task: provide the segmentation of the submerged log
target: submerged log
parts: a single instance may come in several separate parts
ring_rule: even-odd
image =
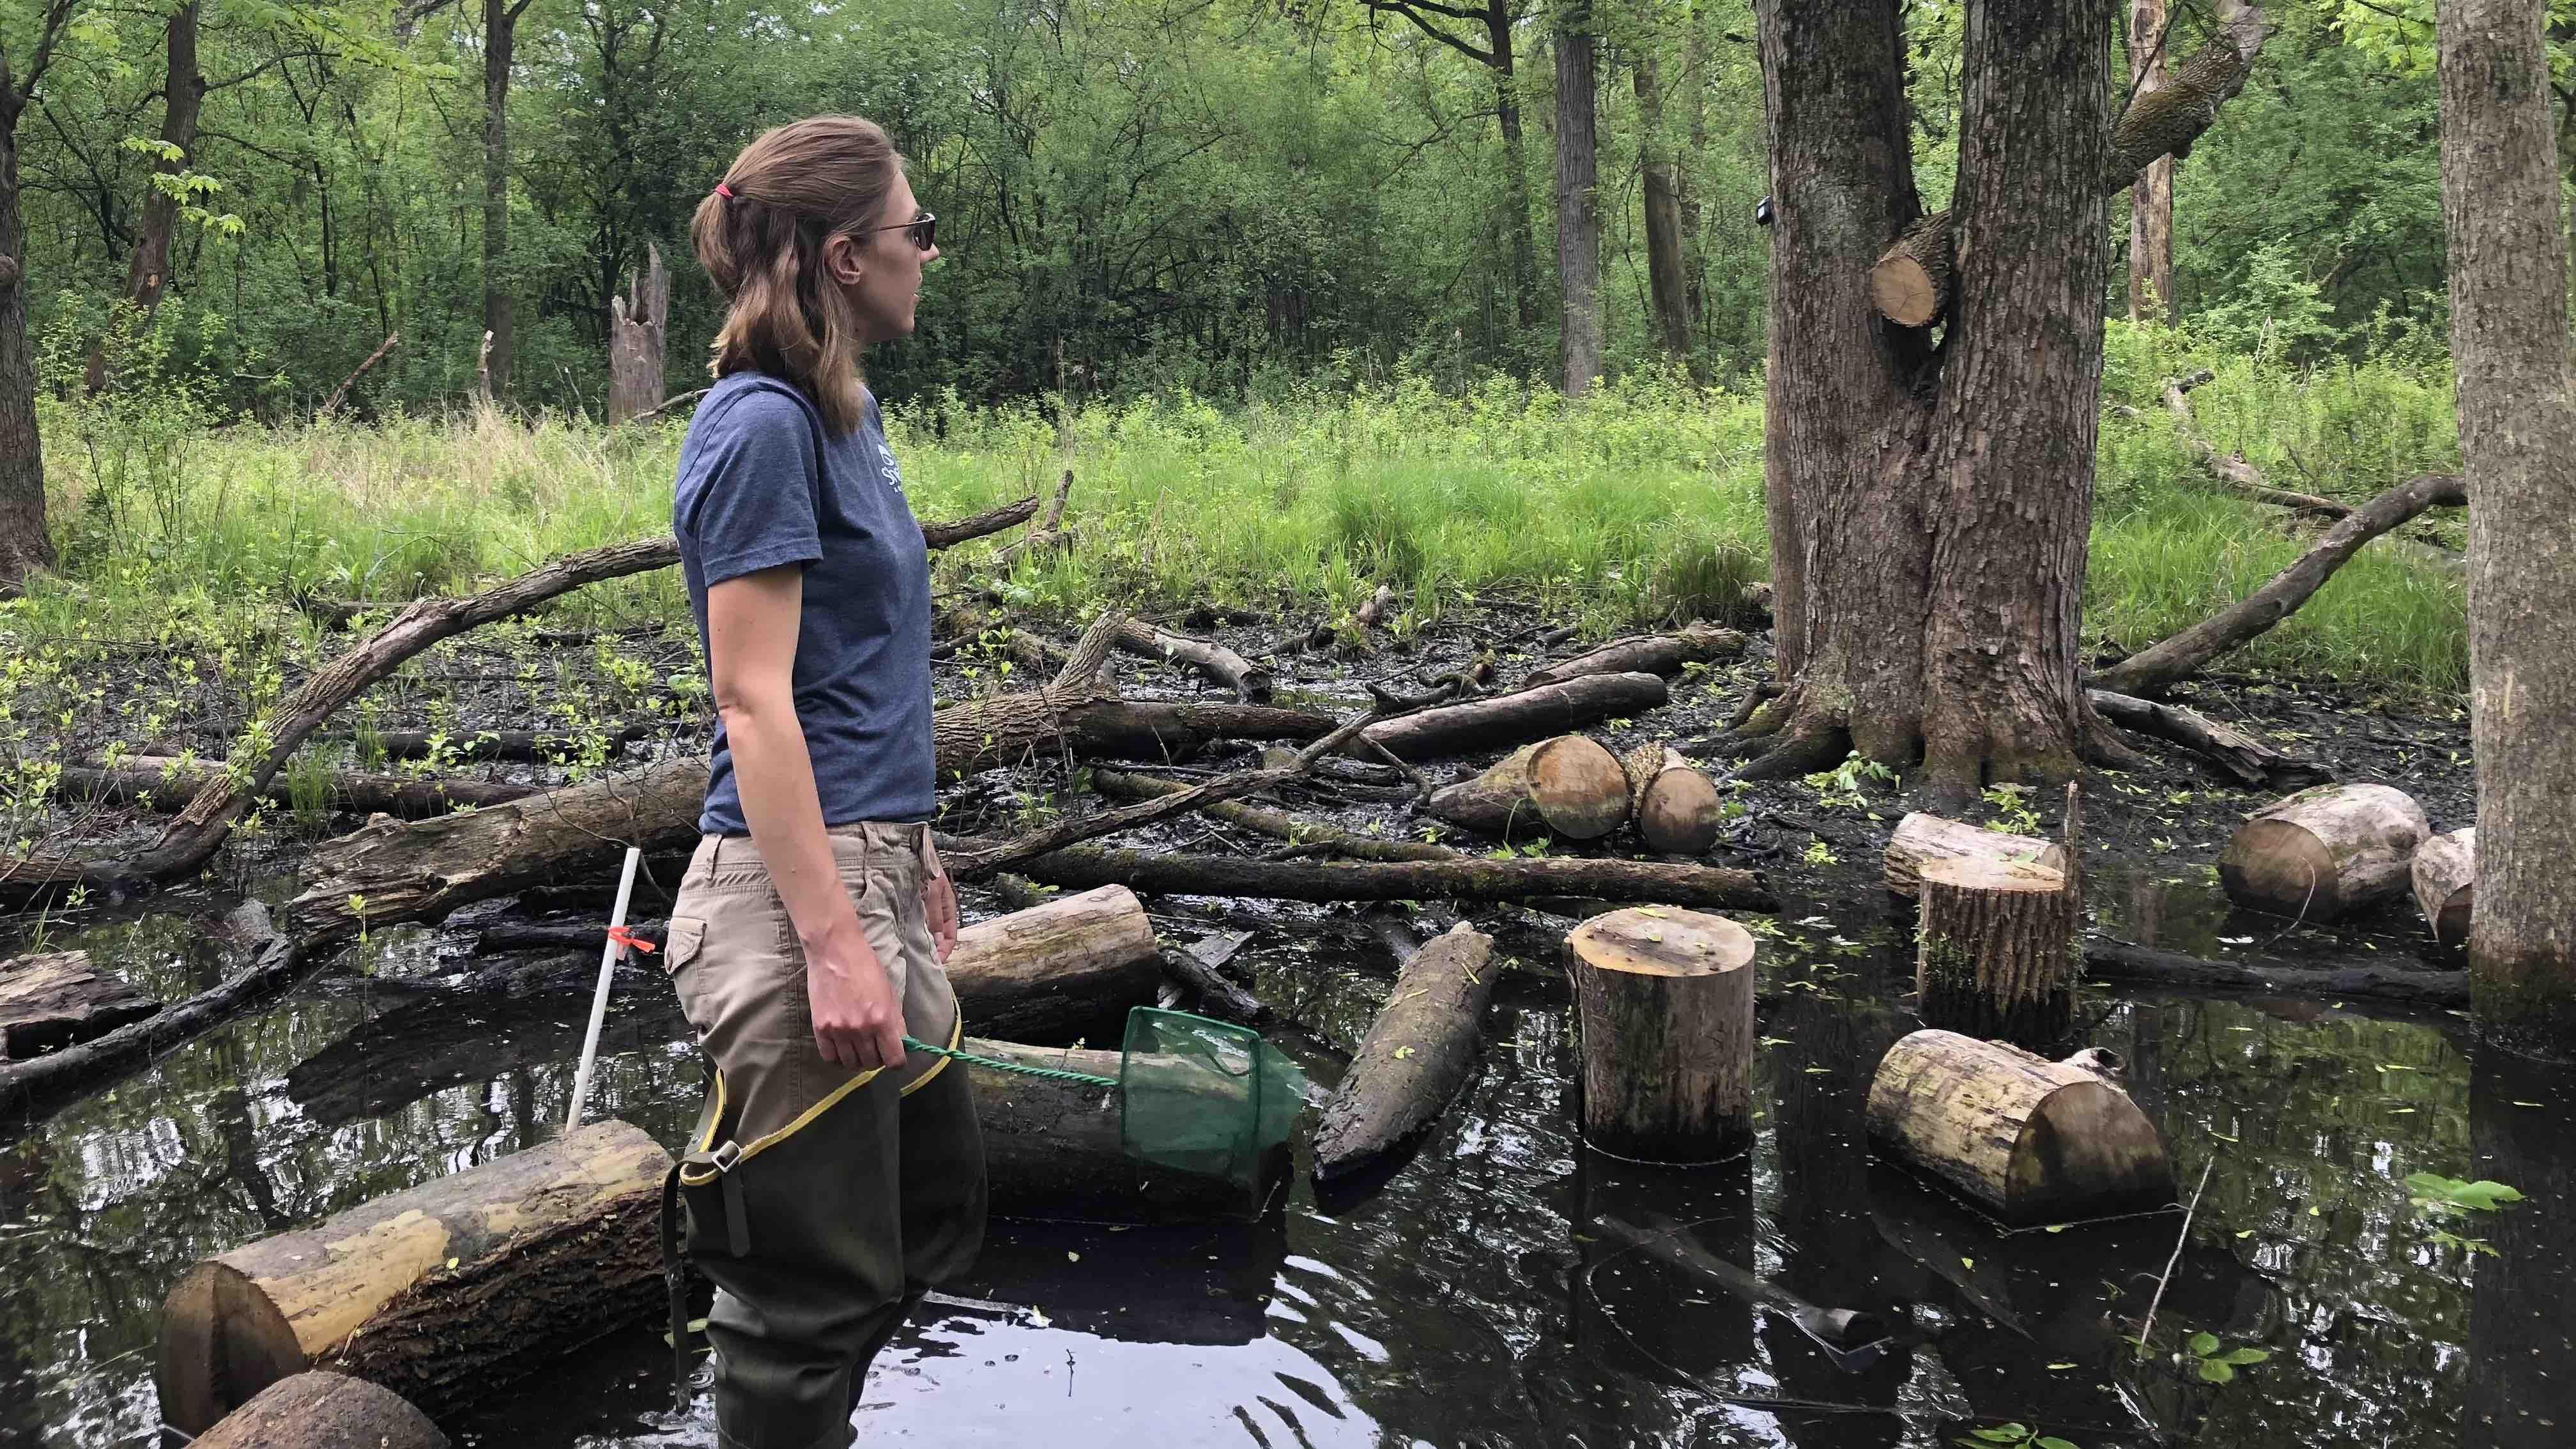
[[[1630,815],[1640,839],[1651,851],[1694,856],[1703,854],[1716,842],[1724,821],[1723,808],[1715,782],[1669,745],[1648,742],[1632,749],[1619,760],[1629,785]]]
[[[1387,1001],[1354,1054],[1349,1069],[1327,1102],[1312,1142],[1313,1172],[1319,1181],[1347,1175],[1403,1145],[1435,1121],[1466,1082],[1476,1062],[1479,1023],[1498,972],[1490,966],[1492,939],[1462,922],[1418,950],[1404,966]]]
[[[1248,1193],[1241,1184],[1176,1171],[1139,1160],[1125,1149],[1118,1091],[973,1066],[973,1091],[985,1149],[991,1212],[1007,1218],[1138,1224],[1200,1223],[1256,1218],[1279,1179],[1274,1173]],[[1122,1054],[1118,1051],[1035,1047],[970,1037],[960,1045],[967,1051],[1020,1063],[1114,1078],[1120,1075]]]
[[[1978,827],[1916,810],[1902,818],[1883,852],[1883,878],[1889,892],[1909,899],[1920,895],[1922,870],[1935,860],[1972,859],[2002,864],[2033,863],[2054,870],[2062,869],[2065,854],[2056,842]]]
[[[1633,1160],[1689,1164],[1717,1161],[1738,1152],[1750,1138],[1752,1060],[1755,1034],[1754,943],[1748,931],[1723,918],[1690,911],[1645,907],[1617,911],[1588,920],[1565,938],[1581,1027],[1583,1135],[1595,1148]]]
[[[2432,831],[2421,806],[2403,791],[2377,784],[2319,786],[2288,797],[2254,813],[2235,834],[2218,862],[2221,882],[2232,901],[2252,910],[2319,921],[2338,919],[2389,896],[2408,885],[2411,856]]]
[[[163,1306],[157,1382],[163,1419],[184,1432],[199,1434],[272,1383],[314,1367],[330,1368],[376,1382],[436,1414],[646,1313],[661,1300],[656,1224],[668,1156],[636,1126],[608,1121],[335,1215],[313,1227],[260,1240],[199,1263],[172,1289]]]
[[[2300,997],[2319,1000],[2367,999],[2435,1009],[2466,1009],[2471,1003],[2466,971],[2360,967],[2321,969],[2263,966],[2208,960],[2166,950],[2097,938],[2085,941],[2082,948],[2087,974],[2094,979],[2193,989]]]
[[[1557,896],[1619,901],[1663,901],[1681,905],[1765,911],[1777,909],[1777,900],[1758,874],[1747,870],[1631,860],[1549,857],[1502,860],[1480,857],[1414,862],[1334,861],[1268,861],[1096,847],[1075,847],[1051,852],[1014,868],[1035,880],[1068,888],[1121,883],[1144,894],[1194,894],[1317,901],[1459,899],[1519,901],[1531,896]]]
[[[1433,792],[1422,808],[1455,825],[1504,838],[1558,835],[1575,840],[1594,840],[1615,830],[1629,815],[1629,783],[1618,758],[1588,737],[1567,735],[1522,747],[1478,775]]]
[[[1865,1112],[1872,1144],[1951,1186],[2011,1227],[2054,1222],[2163,1205],[2173,1199],[2176,1183],[2156,1128],[2118,1086],[2076,1065],[2050,1062],[2008,1045],[1927,1028],[1897,1041],[1876,1068]]]
[[[0,1058],[25,1059],[103,1035],[123,1025],[161,1012],[163,1004],[95,966],[85,950],[27,955],[0,962]]]
[[[1680,673],[1686,665],[1742,654],[1748,641],[1740,631],[1697,622],[1678,632],[1621,638],[1574,657],[1533,670],[1525,679],[1523,688],[1532,688],[1589,675],[1640,672],[1668,675]]]
[[[2429,837],[2417,850],[2411,863],[2411,877],[2418,904],[2439,945],[2450,950],[2466,946],[2473,908],[2475,879],[2475,829],[2470,828]]]
[[[450,1442],[421,1411],[390,1390],[345,1374],[318,1370],[294,1374],[269,1385],[193,1441],[192,1449],[449,1449]]]
[[[1481,700],[1435,708],[1370,726],[1364,736],[1405,760],[1417,762],[1484,749],[1515,746],[1534,738],[1574,730],[1608,719],[1642,713],[1665,705],[1669,691],[1660,676],[1644,673],[1590,675]]]
[[[2071,1022],[2072,988],[2079,973],[2074,941],[2082,916],[2082,899],[2061,871],[2027,863],[1960,857],[1928,862],[1921,871],[1922,903],[1916,982],[1919,1012],[1926,1024],[1986,1036],[2045,1043],[2063,1035]]]

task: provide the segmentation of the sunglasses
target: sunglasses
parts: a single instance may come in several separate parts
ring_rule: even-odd
[[[916,249],[925,253],[933,249],[935,242],[936,216],[925,209],[912,221],[862,230],[859,235],[891,230],[907,230]]]

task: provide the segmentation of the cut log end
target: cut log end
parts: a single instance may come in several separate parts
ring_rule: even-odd
[[[2321,786],[2288,797],[2256,813],[2234,835],[2218,864],[2223,887],[2237,905],[2272,914],[2318,920],[2338,919],[2395,893],[2409,882],[2411,857],[2431,832],[2421,807],[2402,791],[2384,784]]]
[[[2418,904],[2438,944],[2448,951],[2466,947],[2474,902],[2475,868],[2475,830],[2471,828],[2430,837],[2415,853],[2411,866],[2412,881]]]
[[[1576,840],[1594,840],[1617,829],[1629,814],[1629,780],[1617,757],[1586,736],[1565,735],[1519,749],[1479,775],[1434,792],[1424,808],[1443,819],[1476,830],[1509,838],[1545,834]]]
[[[1701,855],[1715,843],[1723,825],[1722,801],[1714,781],[1666,744],[1652,743],[1638,746],[1620,759],[1630,787],[1630,812],[1639,838],[1648,848],[1665,854]]]
[[[1939,314],[1941,299],[1929,271],[1913,257],[1892,253],[1875,264],[1868,277],[1872,302],[1887,319],[1901,326],[1920,327],[1929,325]]]
[[[271,1385],[193,1442],[204,1449],[448,1449],[450,1442],[422,1412],[391,1391],[359,1379],[326,1371],[300,1373]]]
[[[1749,1139],[1754,1016],[1754,944],[1749,932],[1720,916],[1643,906],[1596,917],[1569,934],[1566,943],[1582,1029],[1582,1120],[1586,1141],[1616,1156],[1667,1163],[1706,1163],[1735,1154]]]
[[[1865,1116],[1873,1145],[1946,1183],[2010,1226],[2059,1221],[2155,1206],[2171,1200],[2175,1189],[2170,1163],[2154,1126],[2120,1089],[2072,1059],[2055,1064],[2013,1047],[1938,1029],[1909,1034],[1890,1049],[1874,1074]]]
[[[1968,857],[2001,862],[2033,863],[2053,870],[2063,869],[2066,854],[2057,843],[2037,838],[1989,830],[1920,811],[1907,813],[1891,836],[1883,855],[1883,878],[1890,893],[1910,898],[1920,894],[1922,872],[1929,861]]]

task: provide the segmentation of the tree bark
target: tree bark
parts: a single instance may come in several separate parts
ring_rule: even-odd
[[[482,271],[484,324],[487,335],[484,358],[487,402],[509,397],[514,353],[514,307],[510,290],[508,227],[510,157],[507,114],[515,47],[515,27],[531,0],[484,0],[484,113]]]
[[[431,1449],[449,1449],[450,1441],[417,1409],[387,1389],[341,1373],[311,1370],[282,1379],[266,1388],[193,1441],[192,1449]]]
[[[1740,631],[1702,623],[1671,633],[1634,636],[1613,640],[1583,654],[1531,671],[1524,681],[1523,689],[1564,682],[1589,675],[1620,673],[1680,674],[1688,664],[1738,656],[1746,649],[1746,638]]]
[[[1668,686],[1656,675],[1635,672],[1583,676],[1487,699],[1435,708],[1368,726],[1363,736],[1407,761],[1420,761],[1501,746],[1515,746],[1533,737],[1578,729],[1611,718],[1639,714],[1662,706],[1668,699]]]
[[[1480,1021],[1499,972],[1490,966],[1491,939],[1462,922],[1424,946],[1405,963],[1389,995],[1324,1108],[1312,1139],[1313,1172],[1318,1181],[1345,1176],[1378,1160],[1414,1138],[1438,1118],[1466,1082],[1476,1063]]]
[[[1592,917],[1567,936],[1566,950],[1581,1026],[1581,1114],[1585,1141],[1618,1157],[1694,1165],[1714,1162],[1738,1152],[1750,1139],[1755,1013],[1754,941],[1749,933],[1724,917],[1645,906]]]
[[[378,1383],[434,1414],[648,1311],[659,1300],[660,1262],[655,1227],[669,1157],[640,1128],[604,1120],[543,1144],[345,1211],[311,1227],[239,1247],[194,1267],[164,1300],[156,1380],[163,1419],[184,1432],[201,1433],[269,1384],[323,1366]]]
[[[1898,1041],[1877,1065],[1865,1113],[1871,1143],[1963,1193],[2010,1226],[2026,1226],[2162,1205],[2171,1200],[2176,1183],[2157,1131],[2121,1089],[2077,1064],[2048,1062],[2018,1048],[1937,1030],[1923,1030]]]
[[[656,244],[647,242],[647,264],[640,274],[630,272],[626,294],[611,296],[609,327],[609,385],[605,419],[611,427],[657,407],[663,397],[666,371],[666,334],[669,312],[669,277]]]
[[[2154,702],[2097,688],[2087,689],[2088,704],[2105,720],[2119,727],[2174,742],[2203,756],[2240,784],[2277,787],[2326,777],[2328,772],[2312,761],[2298,759],[2224,723],[2183,706]]]
[[[1918,1013],[1929,1026],[2032,1044],[2052,1043],[2065,1035],[2071,1019],[2073,985],[2079,973],[2074,944],[2082,913],[2081,897],[2061,871],[2030,863],[1962,856],[1927,862],[1920,871],[1921,915],[1916,983]]]
[[[1202,813],[1269,837],[1351,859],[1394,862],[1461,859],[1461,852],[1442,845],[1357,834],[1320,819],[1228,800],[1205,807]],[[1099,792],[1131,800],[1167,797],[1190,788],[1185,784],[1127,772],[1095,768],[1090,777]]]
[[[154,164],[154,177],[179,177],[189,169],[207,83],[197,64],[198,10],[196,0],[188,0],[173,11],[165,29],[166,72],[163,87],[165,106],[159,142],[177,153],[161,155]],[[171,248],[181,203],[155,183],[147,183],[137,236],[131,251],[123,299],[137,331],[148,326],[167,285]],[[85,392],[94,397],[107,386],[109,340],[128,319],[118,318],[92,348],[85,372]]]
[[[2404,792],[2384,784],[2324,785],[2289,796],[2253,814],[2234,834],[2217,864],[2222,885],[2235,904],[2271,914],[2324,921],[2345,917],[2407,887],[2412,853],[2431,832],[2422,807]]]
[[[2319,969],[2260,966],[2206,960],[2175,952],[2092,937],[2081,945],[2088,979],[2210,991],[2293,997],[2329,1001],[2366,999],[2440,1010],[2464,1009],[2470,1002],[2465,972],[2366,967]]]
[[[1237,652],[1213,641],[1196,639],[1132,619],[1120,628],[1116,647],[1131,654],[1189,665],[1212,681],[1232,690],[1240,701],[1249,704],[1267,703],[1273,693],[1272,672],[1266,667],[1253,664]]]
[[[2174,163],[2170,156],[2160,156],[2137,173],[2131,191],[2129,318],[2134,323],[2170,325],[2179,316],[2175,309],[2172,240],[2172,195]],[[2129,0],[2128,43],[2132,92],[2141,95],[2165,85],[2168,16],[2166,0]]]
[[[1562,299],[1560,343],[1563,391],[1569,396],[1583,395],[1602,374],[1603,340],[1600,295],[1600,227],[1596,195],[1596,40],[1589,0],[1558,0],[1563,7],[1555,27],[1557,260]]]
[[[1659,68],[1652,39],[1638,53],[1632,68],[1633,85],[1639,108],[1639,151],[1650,296],[1659,344],[1667,357],[1686,364],[1690,359],[1692,322],[1687,294],[1680,190],[1669,139],[1665,133]]]
[[[2476,829],[2470,828],[2431,836],[2418,848],[2409,868],[2415,895],[2429,929],[2440,946],[2451,951],[2466,946],[2473,916],[2476,844]]]
[[[2460,434],[2470,501],[2472,719],[2478,778],[2476,910],[2468,946],[2478,1014],[2491,1028],[2531,1045],[2576,1046],[2576,897],[2564,879],[2576,847],[2576,682],[2576,613],[2565,607],[2565,583],[2576,571],[2576,408],[2568,393],[2567,254],[2548,100],[2548,63],[2537,0],[2462,0],[2438,7],[2443,189]]]
[[[56,559],[47,525],[41,440],[37,429],[35,362],[30,338],[24,272],[25,239],[17,126],[30,98],[14,80],[6,57],[0,57],[0,600],[19,595],[29,572],[53,568]]]
[[[1488,40],[1487,55],[1495,89],[1497,128],[1506,154],[1506,204],[1511,212],[1504,222],[1509,237],[1516,324],[1526,333],[1540,326],[1539,288],[1528,179],[1529,167],[1519,104],[1515,43],[1518,16],[1514,0],[1487,0],[1483,14]]]
[[[1069,888],[1121,883],[1142,894],[1191,894],[1316,901],[1455,899],[1514,900],[1544,896],[1669,903],[1686,906],[1763,911],[1777,909],[1777,900],[1756,873],[1735,869],[1602,858],[1548,857],[1503,860],[1481,857],[1412,862],[1336,861],[1267,861],[1083,846],[1054,851],[1017,868],[1032,880]],[[980,842],[956,842],[964,850]]]
[[[24,1059],[95,1037],[159,1012],[163,1004],[94,966],[86,950],[26,955],[0,962],[0,1058]]]

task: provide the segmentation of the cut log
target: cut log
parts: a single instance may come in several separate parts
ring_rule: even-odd
[[[2335,920],[2383,899],[2408,885],[2411,856],[2431,833],[2427,817],[2412,797],[2388,785],[2323,785],[2290,796],[2253,814],[2231,839],[2218,864],[2222,885],[2232,901],[2251,910],[2312,920]]]
[[[1312,1140],[1313,1172],[1318,1181],[1346,1176],[1402,1146],[1438,1118],[1466,1082],[1476,1062],[1479,1024],[1498,972],[1490,965],[1492,939],[1462,922],[1412,955],[1326,1106]]]
[[[1486,749],[1512,747],[1532,739],[1574,730],[1609,719],[1643,713],[1666,704],[1669,690],[1660,676],[1644,673],[1590,675],[1482,700],[1440,707],[1370,726],[1364,737],[1385,747],[1399,758],[1416,762]]]
[[[1345,858],[1384,861],[1452,860],[1460,858],[1460,851],[1434,844],[1361,835],[1315,818],[1229,800],[1204,807],[1203,813],[1266,836]],[[1090,775],[1094,788],[1102,793],[1129,799],[1166,798],[1190,788],[1182,783],[1120,771],[1095,768]],[[1262,763],[1267,768],[1283,767],[1265,752]]]
[[[2416,851],[2411,862],[2411,878],[2419,906],[2438,943],[2445,949],[2464,949],[2468,939],[2474,898],[2475,874],[2475,829],[2471,828],[2428,837]]]
[[[2106,720],[2121,727],[2170,741],[2200,754],[2242,784],[2278,786],[2315,780],[2328,773],[2321,766],[2285,753],[2233,727],[2182,706],[2155,702],[2093,687],[2085,692],[2089,705]]]
[[[1151,1004],[1162,976],[1153,926],[1135,895],[1124,886],[1105,885],[962,928],[947,967],[966,1025],[975,1032],[1040,1043],[1067,1039],[1131,1005]]]
[[[1750,871],[1685,864],[1569,857],[1502,859],[1479,857],[1413,862],[1257,860],[1097,847],[1077,847],[1051,852],[1014,868],[1034,881],[1070,888],[1122,883],[1143,894],[1192,894],[1317,901],[1460,899],[1519,901],[1532,896],[1659,902],[1723,909],[1774,911],[1779,903],[1758,874]],[[982,843],[958,841],[961,851]]]
[[[345,1374],[318,1370],[295,1374],[269,1385],[193,1441],[192,1449],[449,1449],[450,1441],[422,1412],[388,1389]]]
[[[2466,1009],[2471,1001],[2465,970],[2414,970],[2374,967],[2316,969],[2249,965],[2204,959],[2154,948],[2096,938],[2085,941],[2082,950],[2088,975],[2095,979],[2203,990],[2296,997],[2319,1000],[2369,999],[2439,1010]]]
[[[95,966],[85,950],[27,955],[0,962],[0,1058],[24,1059],[96,1037],[159,1012],[163,1004]]]
[[[1947,304],[1952,266],[1952,242],[1947,212],[1922,218],[1897,236],[1868,273],[1871,300],[1885,318],[1904,327],[1926,327],[1936,320]]]
[[[1125,1150],[1117,1091],[971,1066],[977,1114],[984,1142],[991,1211],[1002,1218],[1145,1224],[1220,1222],[1256,1218],[1279,1179],[1262,1182],[1252,1193],[1224,1180],[1177,1172],[1137,1160]],[[1122,1069],[1118,1051],[1035,1047],[968,1037],[964,1050],[1020,1063],[1116,1078]]]
[[[539,792],[538,787],[493,781],[419,778],[337,769],[329,774],[323,797],[329,809],[413,819],[507,803]],[[67,799],[122,805],[144,803],[176,811],[222,771],[219,767],[185,762],[175,757],[128,756],[113,768],[94,763],[64,766],[58,788]],[[273,778],[260,797],[272,805],[287,808],[296,806],[291,785]]]
[[[2042,839],[1995,831],[1919,811],[1907,813],[1891,836],[1883,854],[1883,879],[1889,892],[1908,899],[1919,896],[1922,868],[1934,860],[1969,859],[2003,864],[2030,863],[2062,871],[2065,853],[2056,843]]]
[[[1920,872],[1922,891],[1917,974],[1918,1011],[1927,1024],[1982,1036],[2048,1043],[2064,1035],[2071,1021],[2072,988],[2080,972],[2075,941],[2083,903],[2062,871],[2030,863],[1958,857],[1927,862]]]
[[[1892,1046],[1875,1071],[1866,1108],[1867,1133],[1876,1147],[1949,1185],[2011,1227],[2058,1222],[2164,1205],[2175,1196],[2174,1177],[2160,1136],[2123,1090],[2095,1073],[2067,1063],[2053,1063],[2011,1046],[1930,1028],[1912,1033]]]
[[[1190,638],[1132,619],[1121,628],[1117,641],[1118,648],[1131,653],[1188,665],[1212,681],[1234,691],[1238,699],[1247,703],[1263,703],[1271,697],[1273,686],[1271,670],[1252,663],[1238,653],[1212,641]]]
[[[1534,688],[1588,675],[1640,672],[1668,675],[1680,673],[1687,664],[1740,655],[1746,647],[1746,637],[1740,631],[1699,622],[1677,632],[1615,639],[1583,654],[1532,671],[1525,679],[1523,688]]]
[[[1113,694],[1102,673],[1125,617],[1113,609],[1096,620],[1077,644],[1068,662],[1053,681],[1034,690],[1010,692],[958,703],[936,711],[933,720],[934,751],[939,773],[944,777],[1023,759],[1042,743],[1059,736],[1064,715],[1073,707]]]
[[[1632,748],[1619,761],[1628,781],[1630,814],[1640,840],[1653,852],[1694,856],[1703,854],[1716,842],[1724,822],[1722,801],[1714,781],[1667,744],[1647,743]]]
[[[1425,811],[1455,825],[1508,839],[1556,834],[1572,840],[1595,840],[1617,829],[1629,813],[1629,784],[1618,759],[1599,744],[1581,735],[1565,735],[1518,749],[1478,775],[1434,792],[1424,804]]]
[[[1138,702],[1105,699],[1073,709],[1064,722],[1064,744],[1075,756],[1156,762],[1183,759],[1212,742],[1239,740],[1314,740],[1330,732],[1336,722],[1330,714],[1250,704]]]
[[[640,1128],[606,1120],[549,1142],[345,1211],[309,1228],[259,1240],[197,1264],[164,1300],[156,1380],[163,1419],[185,1433],[201,1433],[267,1386],[306,1369],[326,1367],[373,1381],[436,1414],[652,1310],[662,1300],[656,1223],[668,1157]]]
[[[1721,917],[1683,910],[1648,907],[1617,911],[1588,920],[1566,937],[1566,948],[1581,1027],[1583,1135],[1597,1149],[1634,1160],[1686,1164],[1718,1161],[1741,1150],[1750,1139],[1752,1059],[1755,1035],[1753,941],[1748,931]]]

